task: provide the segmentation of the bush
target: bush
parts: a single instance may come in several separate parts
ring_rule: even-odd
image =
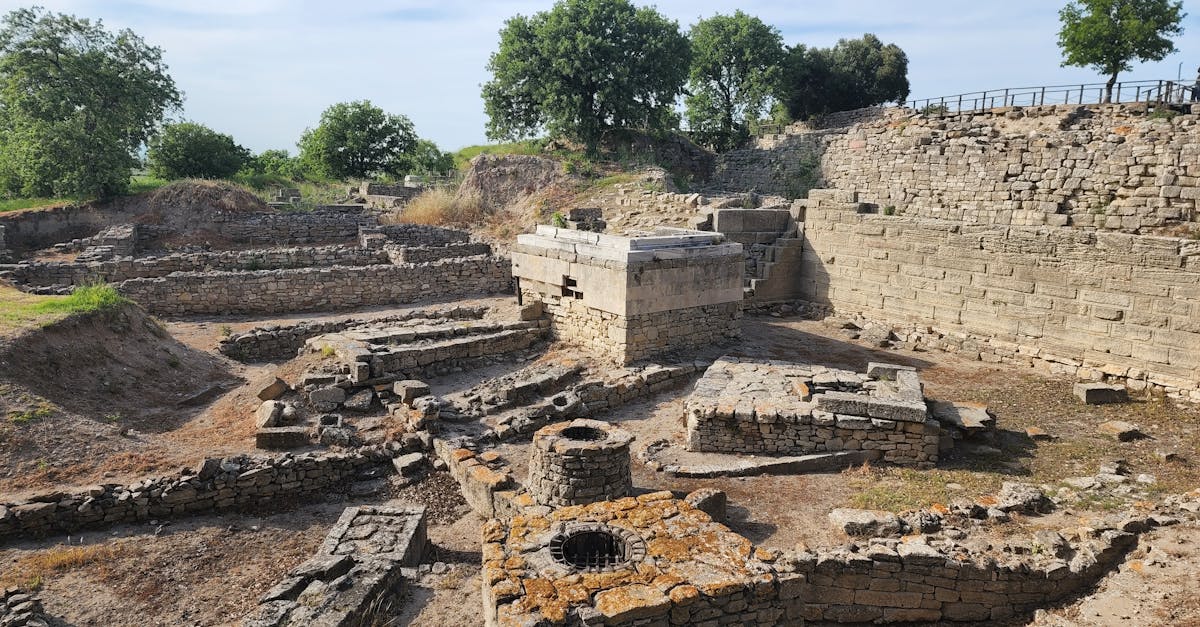
[[[403,223],[445,226],[463,226],[481,223],[486,215],[482,199],[475,195],[458,198],[452,190],[435,188],[424,191],[396,213],[391,216],[393,221]]]
[[[235,143],[231,136],[218,133],[203,125],[191,122],[169,124],[150,143],[147,158],[150,173],[155,177],[167,179],[194,178],[228,178],[236,174],[250,158],[248,151]]]
[[[239,175],[249,177],[253,176],[281,178],[295,180],[305,180],[305,169],[299,158],[291,156],[288,151],[279,149],[266,150],[247,160]]]

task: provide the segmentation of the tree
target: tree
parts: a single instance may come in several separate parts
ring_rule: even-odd
[[[304,178],[303,166],[298,158],[290,156],[288,150],[276,149],[268,149],[249,159],[243,168],[251,174],[282,177],[296,180]]]
[[[869,33],[858,39],[842,39],[831,49],[806,48],[801,45],[789,50],[779,97],[787,106],[793,119],[802,119],[830,112],[850,110],[905,100],[910,92],[907,76],[907,55],[895,44],[885,44],[874,35]]]
[[[417,138],[412,123],[406,116],[389,114],[367,101],[334,104],[323,112],[318,128],[306,130],[299,143],[301,161],[308,168],[320,175],[335,179],[368,178],[383,174],[403,174],[408,163],[407,156],[416,146]]]
[[[482,88],[488,119],[487,131],[489,138],[518,140],[544,132],[583,142],[594,152],[605,132],[615,128],[665,129],[673,118],[672,106],[682,91],[689,65],[690,46],[677,25],[651,8],[637,8],[626,0],[560,0],[548,11],[509,19],[501,31],[499,50],[491,56],[488,66],[494,77]]]
[[[1132,70],[1131,61],[1159,61],[1177,50],[1169,37],[1182,34],[1181,20],[1187,15],[1182,10],[1182,2],[1166,0],[1071,0],[1060,12],[1061,29],[1057,43],[1064,54],[1063,66],[1091,67],[1108,78],[1106,85],[1105,102],[1111,102],[1113,88],[1120,72]]]
[[[454,169],[454,159],[452,154],[441,151],[434,141],[423,139],[418,139],[414,148],[408,156],[406,171],[410,173],[431,174],[444,174]]]
[[[150,141],[147,157],[149,171],[156,177],[167,179],[190,178],[228,178],[237,173],[250,158],[249,151],[235,143],[231,136],[219,133],[203,125],[191,121],[166,125],[160,134]]]
[[[781,64],[784,54],[782,39],[778,30],[738,10],[731,16],[717,15],[699,22],[690,29],[692,57],[689,79],[690,94],[685,98],[690,131],[696,139],[721,151],[733,148],[748,136],[748,121],[759,117],[767,106],[781,74]]]
[[[139,163],[136,154],[161,123],[166,113],[179,108],[183,101],[162,60],[162,49],[150,46],[129,29],[111,33],[101,23],[35,8],[14,10],[0,19],[0,192],[32,196],[107,197],[127,192],[132,169]]]

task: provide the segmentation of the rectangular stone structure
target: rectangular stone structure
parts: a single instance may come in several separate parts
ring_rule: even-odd
[[[512,252],[513,272],[524,298],[544,302],[556,338],[592,349],[622,365],[677,349],[718,343],[738,336],[743,292],[744,255],[740,244],[727,242],[717,233],[662,228],[645,237],[625,237],[539,226],[535,234],[520,235]]]

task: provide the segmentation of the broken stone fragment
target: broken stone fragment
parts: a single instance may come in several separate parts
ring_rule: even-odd
[[[404,380],[393,383],[393,393],[400,397],[400,401],[412,408],[414,399],[430,395],[430,386],[422,381],[416,380]]]
[[[263,402],[255,412],[255,424],[256,428],[274,427],[279,426],[279,420],[283,412],[284,407],[283,403],[273,400],[268,400]]]
[[[1076,383],[1073,389],[1076,396],[1086,404],[1101,404],[1120,403],[1128,401],[1128,393],[1125,387],[1118,385],[1113,385],[1101,383]]]
[[[1100,433],[1114,438],[1122,442],[1127,442],[1141,438],[1145,436],[1136,425],[1123,421],[1115,420],[1100,424],[1097,429]]]
[[[279,398],[291,388],[281,379],[277,377],[273,377],[259,382],[256,386],[256,396],[263,401],[271,401]]]
[[[530,321],[540,319],[543,315],[543,311],[544,307],[542,301],[535,301],[525,305],[520,309],[519,318],[522,321]]]
[[[346,391],[342,388],[334,386],[315,389],[310,393],[309,400],[316,405],[336,405],[340,404],[346,400]]]
[[[903,530],[903,524],[899,517],[889,512],[840,508],[829,512],[828,517],[832,524],[849,536],[856,537],[883,537],[901,534]]]
[[[1001,490],[997,497],[995,508],[1004,512],[1015,512],[1031,514],[1036,513],[1045,513],[1053,510],[1053,504],[1047,496],[1037,487],[1030,484],[1014,482],[1004,482]]]
[[[406,476],[413,476],[424,466],[426,459],[422,453],[416,452],[397,457],[392,460],[393,465],[399,475]]]
[[[375,398],[374,391],[370,388],[366,388],[355,393],[345,400],[343,405],[346,409],[361,412],[365,412],[369,410]]]
[[[1026,434],[1031,440],[1038,441],[1049,441],[1054,439],[1054,436],[1039,427],[1034,426],[1026,428]]]

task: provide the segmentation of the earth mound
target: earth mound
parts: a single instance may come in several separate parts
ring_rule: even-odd
[[[459,198],[479,197],[487,211],[501,210],[543,190],[567,182],[572,177],[564,172],[562,164],[554,159],[529,155],[496,155],[482,154],[473,159],[457,193]]]

